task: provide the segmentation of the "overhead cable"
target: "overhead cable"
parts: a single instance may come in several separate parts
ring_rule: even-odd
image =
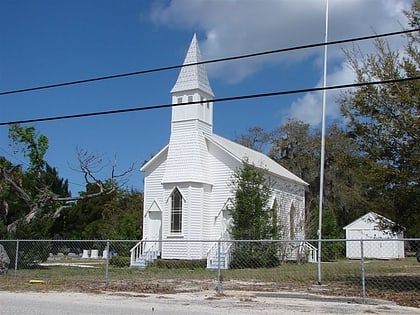
[[[318,43],[303,45],[280,49],[266,51],[223,58],[215,59],[194,63],[162,67],[143,70],[119,74],[98,77],[66,82],[27,88],[6,91],[0,92],[0,96],[34,91],[55,88],[74,85],[106,80],[132,76],[139,75],[182,68],[182,67],[189,66],[222,62],[226,61],[230,61],[261,56],[266,55],[287,52],[305,49],[320,47],[327,45],[334,45],[352,42],[374,39],[404,34],[413,32],[420,31],[420,27],[416,29],[404,30],[400,31],[378,34],[334,41]]]
[[[316,92],[326,90],[331,90],[352,88],[375,85],[397,83],[418,80],[420,80],[420,76],[414,77],[366,82],[319,87],[291,90],[271,92],[265,93],[246,95],[218,98],[211,100],[213,103],[249,99],[287,95],[305,93]],[[174,104],[165,104],[131,108],[105,111],[100,111],[88,113],[73,114],[67,115],[38,118],[12,121],[0,122],[0,126],[15,124],[17,124],[52,121],[59,120],[79,118],[97,116],[115,114],[126,113],[130,112],[152,110],[166,108],[179,106],[183,106],[202,103],[202,101],[195,101],[191,102]]]

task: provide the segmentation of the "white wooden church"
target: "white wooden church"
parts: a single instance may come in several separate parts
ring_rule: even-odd
[[[158,257],[165,259],[207,259],[210,266],[216,252],[216,240],[229,240],[230,217],[227,208],[233,196],[231,184],[232,174],[240,168],[244,160],[256,166],[266,169],[275,183],[269,206],[277,208],[283,239],[305,239],[305,190],[307,183],[262,153],[250,149],[213,133],[213,102],[214,94],[210,85],[204,65],[199,63],[202,59],[196,35],[194,35],[178,78],[171,92],[173,105],[196,102],[192,104],[172,107],[170,142],[140,169],[144,174],[143,240],[131,250],[131,266],[144,267]],[[229,251],[229,247],[224,245],[224,251]],[[224,261],[225,267],[228,268],[228,261]]]

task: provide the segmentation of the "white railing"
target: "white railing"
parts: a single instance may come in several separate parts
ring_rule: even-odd
[[[148,238],[144,238],[131,249],[130,250],[130,265],[134,265],[135,263],[139,261],[140,258],[144,258],[146,263],[152,262],[157,259],[157,258],[160,254],[160,251],[158,247],[159,243],[158,241],[150,241],[146,239]],[[146,250],[146,246],[148,247]]]
[[[317,248],[311,244],[307,242],[303,242],[303,247],[305,256],[307,257],[307,261],[310,263],[315,263],[318,261]]]
[[[143,240],[139,242],[134,246],[134,247],[130,249],[130,265],[134,265],[137,260],[141,255],[143,250]]]
[[[207,268],[211,268],[214,266],[211,262],[212,259],[219,259],[219,255],[224,257],[223,262],[222,260],[223,265],[219,267],[223,269],[228,269],[229,267],[231,255],[230,254],[230,249],[232,245],[232,243],[230,240],[230,235],[228,231],[224,231],[220,236],[217,242],[213,243],[211,247],[208,249],[207,254]]]

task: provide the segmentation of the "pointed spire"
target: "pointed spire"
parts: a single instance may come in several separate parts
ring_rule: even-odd
[[[196,35],[195,33],[192,40],[181,70],[177,80],[174,86],[171,91],[172,93],[191,90],[198,89],[203,91],[213,97],[214,95],[209,82],[206,70],[204,64],[195,64],[203,61],[202,58],[197,39]],[[194,64],[196,65],[185,66],[189,64]]]

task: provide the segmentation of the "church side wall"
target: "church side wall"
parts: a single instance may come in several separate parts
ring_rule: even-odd
[[[218,147],[210,143],[209,146],[209,166],[212,170],[211,175],[211,180],[213,184],[213,188],[211,196],[211,210],[207,212],[206,221],[208,228],[208,239],[217,240],[221,236],[222,230],[225,225],[223,221],[223,213],[222,209],[226,206],[228,199],[233,197],[231,183],[231,177],[234,171],[235,171],[241,166],[240,162],[228,155]]]
[[[293,222],[295,223],[294,230],[294,239],[305,239],[305,187],[283,179],[281,178],[272,178],[274,181],[274,185],[273,190],[279,206],[278,215],[280,225],[281,239],[290,240],[290,235],[291,229],[290,224],[291,220],[290,218],[292,206],[293,205],[295,210]]]

